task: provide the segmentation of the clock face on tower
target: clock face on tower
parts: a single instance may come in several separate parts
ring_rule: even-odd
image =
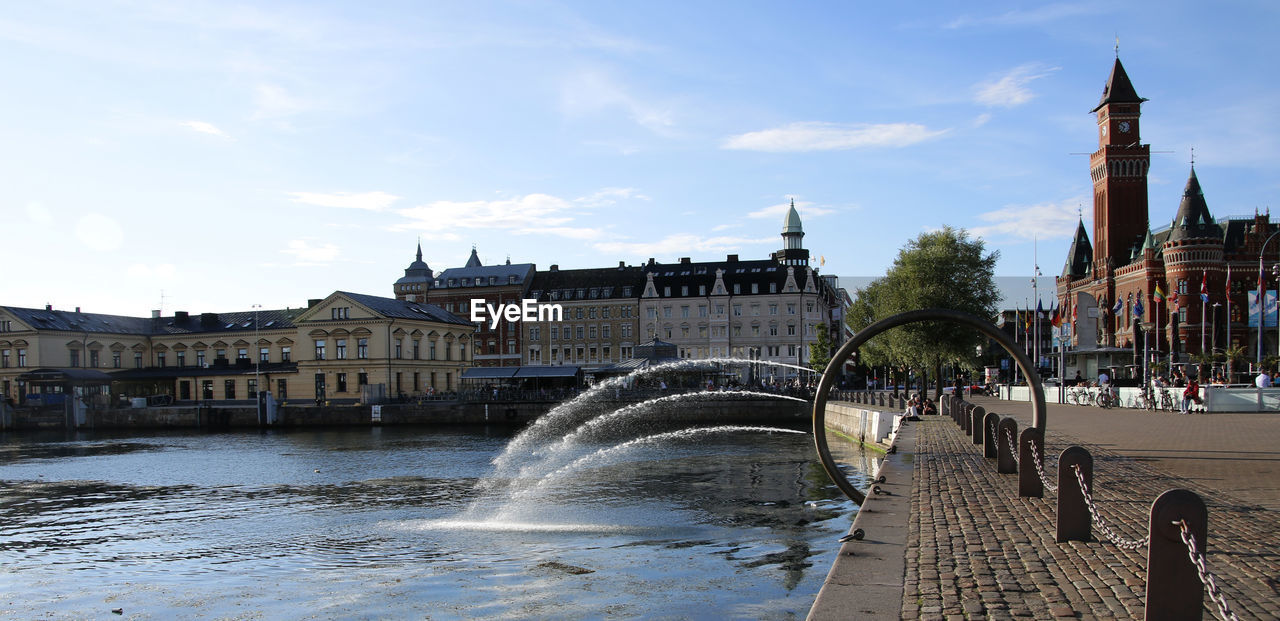
[[[1130,123],[1127,121],[1123,121],[1119,123],[1118,128],[1120,132],[1125,133],[1129,132],[1130,128]]]
[[[1107,126],[1106,124],[1102,124],[1101,126],[1101,130],[1102,136],[1106,136],[1108,132]]]

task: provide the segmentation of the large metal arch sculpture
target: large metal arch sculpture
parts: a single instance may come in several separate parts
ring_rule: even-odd
[[[991,323],[968,313],[949,309],[929,308],[897,314],[878,321],[857,333],[839,349],[827,366],[819,383],[813,408],[813,431],[816,448],[825,471],[841,491],[860,506],[867,496],[848,481],[832,457],[826,440],[825,415],[828,394],[845,363],[862,345],[881,332],[908,324],[927,321],[951,322],[975,329],[996,342],[1012,357],[1025,377],[1029,378],[1033,411],[1033,427],[1044,433],[1046,425],[1046,403],[1042,384],[1032,362],[1010,337]]]

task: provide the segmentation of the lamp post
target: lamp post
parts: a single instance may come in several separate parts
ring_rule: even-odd
[[[1212,305],[1214,309],[1212,325],[1212,334],[1211,351],[1216,354],[1217,350],[1216,343],[1216,337],[1217,333],[1216,328],[1216,319],[1221,303],[1216,302]]]
[[[253,304],[254,316],[255,339],[254,344],[255,348],[259,349],[255,358],[255,392],[254,396],[256,404],[258,420],[261,425],[263,422],[260,376],[261,350],[259,331],[259,311],[261,308],[261,304]]]

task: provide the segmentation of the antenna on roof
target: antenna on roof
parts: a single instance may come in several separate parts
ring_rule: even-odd
[[[1119,42],[1118,31],[1115,36],[1115,55],[1118,60],[1118,54]]]
[[[1190,146],[1191,155],[1191,159],[1190,163],[1193,168],[1194,166],[1195,161],[1194,154],[1194,146]]]
[[[162,288],[160,294],[160,298],[159,309],[162,316],[163,316],[163,312],[164,304],[166,297]]]

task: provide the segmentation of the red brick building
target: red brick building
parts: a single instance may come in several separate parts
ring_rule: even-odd
[[[1098,148],[1090,157],[1090,172],[1093,183],[1093,246],[1081,219],[1061,276],[1057,278],[1057,295],[1071,327],[1069,368],[1074,366],[1092,378],[1099,367],[1133,362],[1127,353],[1147,347],[1156,352],[1194,353],[1214,347],[1242,346],[1252,360],[1257,346],[1257,329],[1248,327],[1248,292],[1256,291],[1261,247],[1277,228],[1266,213],[1217,221],[1212,217],[1193,164],[1178,208],[1156,205],[1157,228],[1153,229],[1149,220],[1147,179],[1150,167],[1150,145],[1142,143],[1140,132],[1141,108],[1146,99],[1138,95],[1118,57],[1096,108]],[[1267,266],[1275,264],[1280,244],[1269,244],[1263,260]],[[1264,351],[1275,353],[1275,330],[1264,336]],[[1155,296],[1158,286],[1168,300],[1160,304]],[[1202,286],[1208,294],[1207,304],[1201,301]]]

